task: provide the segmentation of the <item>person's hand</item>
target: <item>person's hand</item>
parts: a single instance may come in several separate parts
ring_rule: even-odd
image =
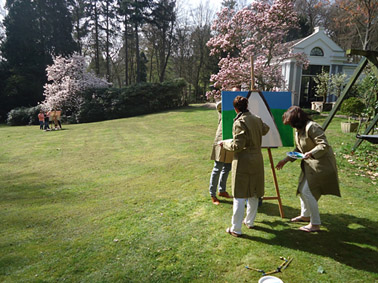
[[[281,170],[287,162],[288,161],[284,159],[280,161],[279,161],[276,166],[277,171],[278,170]]]
[[[221,141],[217,144],[222,147],[223,147],[223,141]]]
[[[304,155],[303,159],[305,159],[312,158],[312,153],[310,152],[306,152]]]

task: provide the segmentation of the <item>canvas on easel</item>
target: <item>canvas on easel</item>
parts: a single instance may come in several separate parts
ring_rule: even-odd
[[[282,123],[282,114],[291,106],[291,92],[270,92],[248,91],[222,91],[222,127],[223,139],[228,139],[232,138],[232,130],[233,120],[236,116],[236,115],[233,105],[233,101],[236,96],[242,96],[248,98],[248,108],[250,112],[260,117],[270,128],[270,130],[266,136],[263,136],[262,147],[271,147],[294,146],[293,131],[291,127]]]

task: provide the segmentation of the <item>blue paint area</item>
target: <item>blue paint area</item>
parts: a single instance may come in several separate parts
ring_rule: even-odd
[[[267,92],[263,91],[262,93],[270,108],[271,109],[282,109],[286,110],[290,107],[292,106],[291,99],[291,92]]]
[[[239,96],[247,97],[248,93],[248,91],[222,91],[222,111],[228,111],[233,110],[234,112],[233,102],[236,97]]]
[[[271,109],[282,109],[286,110],[290,107],[292,106],[291,101],[291,92],[271,92],[263,91],[262,93],[270,108]],[[232,91],[222,91],[222,111],[225,111],[234,110],[233,105],[233,100],[234,100],[236,96],[241,95],[239,96],[247,97],[248,93],[248,91],[240,91],[236,92]]]

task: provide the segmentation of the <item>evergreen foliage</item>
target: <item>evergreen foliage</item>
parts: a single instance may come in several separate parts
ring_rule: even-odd
[[[185,102],[182,95],[183,88],[187,85],[183,79],[177,79],[172,81],[166,81],[162,83],[141,83],[122,88],[114,88],[91,90],[86,91],[83,95],[83,102],[81,107],[77,114],[73,113],[77,122],[92,122],[104,120],[122,118],[157,112],[178,107],[184,106]]]
[[[34,107],[29,107],[31,108],[23,107],[17,108],[12,110],[8,113],[7,122],[7,124],[12,126],[31,125],[36,125],[39,123],[38,120],[38,114],[40,111],[40,106],[36,106]]]
[[[171,81],[166,81],[162,83],[148,83],[134,84],[123,88],[87,89],[78,95],[80,99],[81,103],[79,108],[69,109],[63,109],[63,113],[62,120],[71,123],[78,123],[91,122],[128,117],[157,112],[169,109],[177,108],[185,105],[185,101],[183,97],[182,92],[187,83],[182,79],[176,79]],[[23,107],[12,110],[8,113],[7,123],[10,125],[25,125],[38,124],[37,116],[41,106],[27,108]]]
[[[374,118],[378,113],[378,78],[375,74],[370,65],[365,72],[365,77],[361,81],[356,87],[357,96],[362,100],[366,107],[364,110],[364,113],[368,121]]]
[[[73,41],[71,33],[72,29],[71,17],[67,7],[67,0],[53,1],[14,1],[7,1],[8,14],[4,20],[4,25],[6,29],[6,37],[1,46],[1,56],[7,60],[2,63],[6,68],[5,74],[7,74],[5,80],[2,84],[0,91],[1,106],[0,112],[4,113],[16,107],[37,105],[39,101],[43,100],[43,86],[46,82],[46,75],[45,70],[47,65],[52,63],[52,56],[61,55],[66,56],[73,53],[77,48],[77,44]]]
[[[365,104],[359,99],[355,97],[351,97],[342,102],[341,109],[340,109],[342,113],[344,113],[349,116],[361,116],[361,115],[365,108]]]

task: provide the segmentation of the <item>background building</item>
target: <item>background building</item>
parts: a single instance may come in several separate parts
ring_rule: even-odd
[[[282,63],[282,74],[286,82],[286,89],[292,92],[293,96],[293,105],[296,105],[307,108],[311,107],[311,102],[323,99],[315,96],[315,83],[314,78],[317,74],[321,73],[323,69],[331,74],[344,73],[349,77],[353,74],[353,72],[357,65],[349,63],[347,58],[343,49],[336,44],[331,38],[326,35],[323,27],[316,27],[312,34],[305,38],[293,41],[287,44],[291,44],[294,53],[302,52],[306,54],[309,60],[309,67],[304,71],[301,66],[297,66],[294,59],[288,59]],[[327,99],[328,102],[336,101],[336,96],[330,95]]]

